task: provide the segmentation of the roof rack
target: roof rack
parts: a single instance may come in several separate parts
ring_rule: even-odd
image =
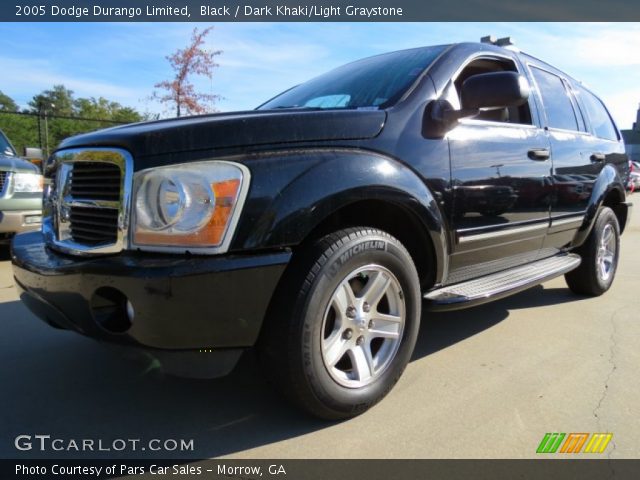
[[[480,42],[482,43],[489,44],[501,47],[517,50],[517,49],[513,40],[510,36],[508,37],[497,38],[492,35],[489,35],[481,37]]]

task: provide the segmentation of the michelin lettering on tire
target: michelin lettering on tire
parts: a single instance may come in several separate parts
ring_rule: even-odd
[[[330,275],[334,276],[340,268],[354,256],[366,250],[374,250],[387,251],[387,242],[383,240],[367,240],[351,247],[341,254],[332,265],[329,270]]]

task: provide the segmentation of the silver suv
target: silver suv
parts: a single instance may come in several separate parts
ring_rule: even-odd
[[[18,157],[17,153],[4,133],[0,129],[0,244],[7,243],[14,234],[39,229],[41,225],[42,213],[41,214],[42,202],[43,179],[38,167],[31,163]]]

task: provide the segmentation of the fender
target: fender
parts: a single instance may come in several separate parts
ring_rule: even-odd
[[[595,182],[591,196],[586,210],[585,217],[581,226],[576,233],[571,244],[571,248],[579,247],[585,242],[592,229],[595,222],[598,210],[602,206],[605,199],[612,191],[616,192],[620,200],[618,208],[625,210],[623,212],[617,211],[618,217],[622,213],[623,218],[628,218],[628,204],[624,201],[625,197],[625,191],[623,183],[616,168],[608,163],[601,171]],[[626,221],[620,224],[621,231],[624,229]]]
[[[414,215],[431,239],[438,266],[436,277],[438,281],[445,275],[448,256],[446,224],[432,192],[415,172],[395,159],[371,151],[341,149],[327,150],[301,150],[283,153],[245,163],[252,172],[252,178],[258,183],[252,184],[248,198],[232,244],[232,249],[243,250],[292,247],[301,243],[314,228],[336,211],[355,202],[366,200],[379,200],[396,204]]]

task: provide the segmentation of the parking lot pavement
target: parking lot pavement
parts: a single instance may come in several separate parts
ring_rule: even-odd
[[[269,387],[251,355],[246,356],[232,375],[215,381],[191,381],[166,377],[148,360],[127,358],[78,335],[52,329],[35,319],[18,301],[8,261],[0,261],[0,385],[0,423],[2,427],[0,457],[17,457],[12,441],[17,434],[44,433],[63,438],[194,438],[195,451],[190,454],[176,453],[175,457],[296,458],[532,458],[545,432],[613,432],[613,439],[606,452],[613,458],[640,457],[640,382],[637,377],[640,357],[640,208],[635,208],[634,217],[622,240],[622,258],[616,280],[610,292],[599,298],[585,298],[572,295],[561,278],[502,301],[460,312],[425,315],[414,358],[398,385],[384,401],[362,417],[340,423],[321,422],[302,415],[286,406]],[[135,452],[117,456],[141,457]]]

